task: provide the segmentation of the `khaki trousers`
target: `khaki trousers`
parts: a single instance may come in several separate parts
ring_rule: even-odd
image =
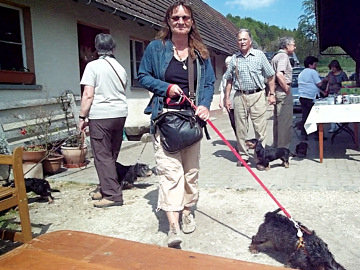
[[[267,123],[267,104],[266,99],[265,92],[264,90],[253,94],[243,94],[239,91],[236,91],[234,98],[234,111],[236,131],[237,142],[239,153],[242,158],[247,160],[249,159],[249,155],[247,147],[244,140],[252,138],[248,138],[249,124],[249,118],[251,119],[255,133],[255,138],[261,141],[263,146],[267,145],[266,144],[267,130],[266,131]]]
[[[293,98],[291,92],[288,96],[279,85],[276,88],[276,104],[274,107],[274,112],[273,135],[273,146],[280,148],[284,147],[285,148],[289,148],[291,142],[292,132],[293,110]]]
[[[161,209],[165,211],[182,211],[186,207],[190,207],[196,205],[199,197],[198,184],[198,177],[200,166],[200,142],[181,150],[177,153],[170,153],[165,151],[160,144],[160,136],[158,132],[153,137],[153,143],[159,180],[159,189],[157,210]]]

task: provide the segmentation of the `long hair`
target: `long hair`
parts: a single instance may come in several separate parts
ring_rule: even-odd
[[[178,0],[168,7],[163,21],[163,25],[156,38],[161,40],[164,42],[172,37],[172,33],[170,29],[169,23],[168,23],[173,13],[175,8],[181,6],[189,12],[192,20],[193,20],[193,24],[188,35],[189,39],[190,56],[194,59],[196,58],[195,50],[199,51],[200,54],[203,59],[209,58],[209,52],[202,40],[202,39],[197,29],[193,11],[190,5],[186,1],[182,0]]]
[[[339,62],[337,61],[339,60],[333,60],[329,63],[328,67],[330,70],[333,66],[334,67],[338,70],[341,71],[342,69]]]

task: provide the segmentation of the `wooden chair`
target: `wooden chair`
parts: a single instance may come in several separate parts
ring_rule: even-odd
[[[15,206],[19,206],[18,207],[20,218],[21,228],[21,232],[17,232],[4,229],[0,229],[0,238],[17,242],[22,242],[26,243],[32,239],[31,227],[27,197],[24,177],[22,163],[22,155],[23,151],[21,147],[16,147],[12,155],[0,155],[0,164],[4,164],[12,166],[15,187],[6,187],[0,186],[0,211],[6,210]]]

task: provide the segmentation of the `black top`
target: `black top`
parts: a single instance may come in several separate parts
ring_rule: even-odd
[[[188,72],[188,70],[183,68],[185,62],[186,67],[188,67],[188,61],[189,57],[183,62],[179,61],[174,57],[173,57],[170,62],[168,67],[165,73],[165,81],[172,84],[177,84],[182,90],[187,97],[189,97]],[[181,105],[173,105],[167,106],[166,102],[164,107],[168,108],[177,109],[186,109],[190,107],[190,105],[188,101],[187,101]],[[194,86],[196,86],[197,77],[196,62],[196,61],[193,62],[194,68]],[[179,101],[179,97],[178,97],[171,99],[171,103],[174,103]]]

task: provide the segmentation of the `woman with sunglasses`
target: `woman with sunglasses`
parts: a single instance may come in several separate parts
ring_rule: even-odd
[[[138,77],[141,85],[154,94],[145,110],[145,114],[151,114],[150,132],[154,134],[153,141],[159,179],[159,189],[157,210],[165,210],[169,224],[169,231],[167,241],[168,246],[172,247],[180,245],[182,241],[181,232],[190,233],[196,229],[196,222],[191,211],[199,199],[198,178],[200,166],[200,142],[174,153],[169,153],[161,147],[159,131],[155,132],[153,121],[159,114],[172,110],[191,110],[191,105],[182,95],[189,97],[189,78],[188,71],[189,65],[193,65],[194,75],[195,95],[194,102],[197,107],[195,113],[201,120],[207,120],[210,114],[209,110],[213,95],[215,78],[208,51],[197,30],[191,6],[186,1],[176,1],[167,9],[163,23],[163,27],[156,39],[147,46],[140,64]],[[179,222],[181,214],[181,231]]]

